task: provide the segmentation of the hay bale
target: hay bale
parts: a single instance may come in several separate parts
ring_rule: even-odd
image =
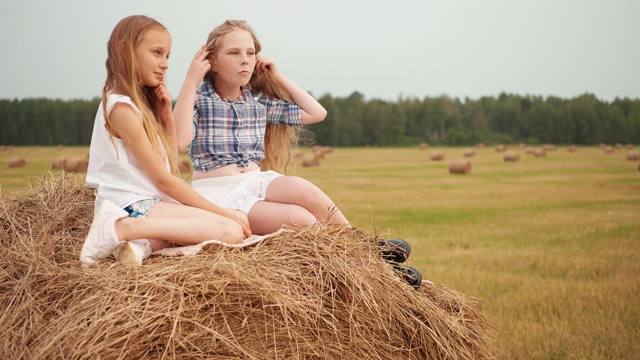
[[[475,156],[476,153],[475,150],[471,149],[465,149],[463,153],[463,156],[466,157],[471,157]]]
[[[575,152],[577,151],[577,147],[574,145],[572,145],[568,147],[568,152]]]
[[[633,144],[630,143],[626,145],[626,149],[629,150],[633,149],[634,145],[633,147]]]
[[[69,172],[82,173],[86,173],[88,168],[89,161],[85,158],[72,158],[70,159],[66,159],[64,162],[63,166],[63,170]]]
[[[0,358],[50,359],[55,358],[75,359],[88,357],[134,359],[150,358],[337,359],[343,358],[380,359],[486,359],[495,357],[486,321],[481,313],[478,300],[439,285],[424,286],[416,291],[401,280],[380,256],[372,239],[376,235],[332,223],[280,234],[256,246],[242,249],[215,248],[190,257],[151,256],[141,267],[130,267],[105,260],[92,269],[81,269],[78,255],[92,219],[93,201],[92,191],[67,174],[52,178],[14,198],[1,197],[0,255],[6,265],[0,273],[0,304],[3,310],[0,325]]]
[[[187,159],[181,159],[178,164],[178,169],[181,174],[188,174],[192,172],[192,170],[193,170],[191,161]]]
[[[525,153],[528,154],[534,154],[535,151],[533,147],[528,147],[525,149]]]
[[[471,172],[471,164],[469,160],[463,159],[458,159],[460,160],[455,160],[450,163],[449,168],[449,173],[454,174],[467,174]]]
[[[533,155],[536,157],[546,157],[546,151],[542,148],[538,148],[533,151]]]
[[[557,148],[556,145],[552,144],[543,144],[542,147],[546,152],[551,151],[556,151]]]
[[[429,144],[425,142],[426,143],[421,143],[419,147],[422,150],[427,150],[429,148]]]
[[[433,161],[440,161],[444,160],[445,156],[444,152],[440,151],[434,151],[436,152],[432,152],[430,158]]]
[[[13,157],[8,160],[8,168],[22,168],[26,167],[27,163],[26,159],[25,159],[21,157]]]
[[[614,153],[614,148],[612,146],[608,146],[608,145],[604,147],[603,150],[606,154],[610,154]]]
[[[515,162],[519,161],[520,157],[519,158],[519,154],[520,153],[509,151],[505,153],[503,159],[506,162]]]
[[[53,169],[57,169],[61,170],[65,168],[65,165],[67,161],[67,159],[63,157],[58,157],[52,161],[51,168]]]
[[[506,151],[506,147],[504,145],[500,144],[498,145],[496,145],[495,150],[497,152],[502,152]]]
[[[477,146],[478,149],[483,149],[485,148],[485,144],[483,143],[478,143]]]
[[[640,152],[636,151],[628,151],[627,154],[627,160],[632,161],[640,160]]]
[[[320,165],[320,162],[318,158],[317,157],[314,157],[310,158],[303,158],[302,162],[302,166],[305,167],[315,167]]]

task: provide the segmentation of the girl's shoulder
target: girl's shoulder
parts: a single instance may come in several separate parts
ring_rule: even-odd
[[[130,106],[138,116],[142,115],[140,110],[138,108],[133,102],[129,96],[124,95],[120,94],[108,93],[107,96],[107,112],[110,113],[114,106],[120,103],[126,104]]]

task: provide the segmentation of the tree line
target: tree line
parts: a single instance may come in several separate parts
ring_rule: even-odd
[[[424,142],[434,145],[463,146],[474,145],[480,142],[488,144],[511,144],[516,143],[539,144],[547,143],[584,145],[640,143],[640,99],[618,98],[611,102],[599,100],[593,94],[585,94],[567,100],[557,97],[525,96],[503,93],[496,97],[483,97],[477,100],[452,98],[448,96],[418,98],[412,97],[389,101],[377,99],[366,100],[363,94],[355,92],[347,97],[334,97],[327,93],[317,100],[329,111],[326,121],[306,127],[315,143],[330,146],[414,146]],[[51,146],[60,144],[82,146],[90,143],[94,118],[100,102],[99,98],[88,100],[68,100],[34,98],[30,99],[0,100],[0,145],[28,146],[33,145]]]

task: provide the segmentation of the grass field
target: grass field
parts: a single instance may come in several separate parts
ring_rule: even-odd
[[[409,240],[413,247],[411,264],[421,270],[426,278],[482,300],[501,359],[634,359],[640,352],[640,204],[640,173],[637,161],[628,161],[624,148],[608,154],[595,147],[583,147],[572,153],[561,147],[540,159],[519,150],[520,161],[504,163],[502,154],[492,148],[476,149],[471,174],[455,175],[447,173],[450,160],[462,157],[464,148],[441,148],[426,150],[414,148],[337,148],[323,159],[319,167],[309,168],[297,167],[290,173],[307,178],[325,190],[352,222],[358,226]],[[17,148],[0,152],[0,180],[3,196],[11,196],[30,181],[37,181],[56,157],[86,157],[86,148]],[[22,156],[29,164],[23,169],[7,168],[7,159]],[[435,149],[446,153],[445,161],[430,161],[429,153]]]

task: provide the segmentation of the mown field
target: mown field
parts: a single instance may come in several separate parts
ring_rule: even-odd
[[[488,147],[476,150],[470,174],[454,175],[448,173],[449,161],[462,158],[464,148],[433,148],[425,151],[415,148],[337,148],[320,161],[320,167],[297,167],[289,173],[307,178],[326,191],[355,225],[409,240],[413,247],[410,263],[422,271],[426,279],[482,300],[501,359],[634,359],[640,352],[640,196],[639,161],[627,161],[627,149],[619,149],[609,154],[596,147],[579,147],[576,152],[568,152],[565,146],[549,152],[546,157],[534,157],[517,148],[521,159],[516,162],[503,162],[503,154]],[[86,157],[88,148],[17,148],[0,152],[0,180],[3,196],[13,196],[30,181],[37,182],[56,157]],[[25,169],[8,168],[7,160],[18,155],[28,160]],[[430,153],[437,150],[446,153],[443,161],[430,161]]]

